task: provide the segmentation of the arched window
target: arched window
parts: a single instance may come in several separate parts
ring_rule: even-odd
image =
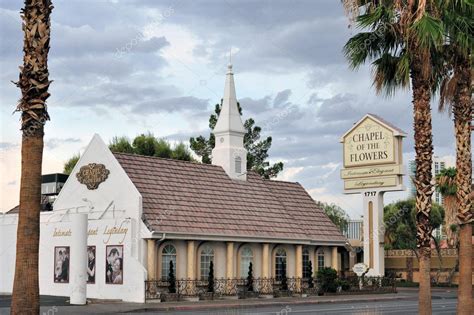
[[[200,267],[201,279],[203,280],[207,280],[209,275],[211,261],[214,262],[214,251],[210,246],[206,246],[206,247],[202,249],[200,259]]]
[[[173,264],[174,274],[176,278],[176,249],[173,245],[169,244],[165,246],[164,246],[162,250],[162,257],[161,262],[162,260],[161,273],[161,277],[163,280],[167,280],[169,275],[170,267],[170,263],[172,260]]]
[[[241,157],[237,156],[236,158],[235,156],[235,171],[237,174],[241,174],[242,172],[242,161]]]
[[[325,258],[324,251],[323,249],[319,249],[317,252],[317,258],[318,270],[324,268],[325,266]]]
[[[245,278],[248,274],[249,268],[250,263],[253,261],[253,253],[250,247],[246,246],[247,247],[242,248],[241,252],[240,263],[240,276],[241,278]]]
[[[275,277],[277,280],[281,280],[284,274],[286,276],[287,256],[286,252],[283,248],[279,248],[276,253],[275,256]]]
[[[308,278],[311,276],[311,272],[309,266],[310,261],[309,256],[309,250],[306,248],[304,248],[302,254],[302,261],[303,267],[302,265],[303,274],[303,278],[307,279]]]

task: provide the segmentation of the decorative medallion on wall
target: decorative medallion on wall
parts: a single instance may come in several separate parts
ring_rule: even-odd
[[[99,185],[107,179],[110,172],[103,164],[91,163],[81,167],[79,171],[76,175],[77,178],[80,183],[86,185],[89,190],[93,190],[97,189]]]

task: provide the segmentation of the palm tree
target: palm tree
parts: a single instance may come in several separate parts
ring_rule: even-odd
[[[457,309],[458,314],[470,314],[472,307],[472,224],[473,220],[471,199],[472,187],[472,171],[471,124],[473,112],[471,77],[471,56],[473,44],[474,23],[472,19],[474,8],[472,1],[465,0],[449,1],[441,6],[442,18],[444,23],[447,40],[443,48],[445,72],[441,74],[440,93],[440,110],[448,110],[454,114],[454,122],[456,141],[456,165],[457,171],[455,181],[457,189],[456,193],[458,210],[457,215],[460,224],[459,239],[459,289]]]
[[[418,1],[409,1],[344,0],[344,4],[350,16],[355,16],[356,24],[364,30],[353,37],[347,42],[344,48],[344,52],[352,67],[356,68],[367,61],[372,60],[375,87],[378,92],[384,92],[389,96],[398,88],[407,88],[411,82],[414,121],[414,129],[416,172],[414,180],[416,191],[417,246],[419,253],[420,277],[419,314],[431,314],[430,262],[431,256],[431,249],[430,245],[432,229],[429,220],[432,203],[431,199],[434,188],[432,182],[431,167],[433,150],[430,100],[432,88],[434,81],[432,69],[432,59],[437,57],[436,48],[441,44],[443,37],[443,29],[441,23],[432,16],[436,13],[430,4],[426,4],[422,17],[418,15],[417,8]]]
[[[19,81],[15,84],[21,89],[22,96],[17,107],[17,111],[21,111],[22,148],[21,155],[22,159],[19,214],[17,233],[16,260],[14,281],[11,308],[11,314],[39,314],[38,254],[39,250],[39,213],[41,205],[41,174],[43,147],[44,125],[49,118],[46,105],[46,101],[49,96],[48,89],[50,84],[47,61],[50,37],[50,15],[53,7],[50,0],[25,0],[25,6],[20,13],[23,20],[24,42],[24,52],[23,65],[20,69]]]
[[[436,188],[439,193],[443,196],[443,205],[445,212],[445,220],[444,225],[445,233],[447,237],[448,246],[453,247],[457,244],[457,231],[458,227],[457,222],[457,200],[456,195],[457,191],[456,178],[456,173],[457,173],[455,168],[448,168],[440,171],[440,172],[436,177]]]

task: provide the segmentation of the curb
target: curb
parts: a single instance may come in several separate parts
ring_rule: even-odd
[[[337,299],[317,300],[313,299],[309,300],[294,300],[267,302],[257,303],[239,304],[235,303],[223,304],[218,303],[214,304],[207,304],[199,305],[198,303],[189,305],[179,305],[167,306],[165,305],[161,306],[155,305],[148,307],[133,309],[126,312],[128,313],[154,311],[177,311],[204,310],[223,309],[221,308],[230,309],[237,309],[256,308],[277,306],[300,305],[324,304],[339,303],[358,303],[382,301],[405,300],[417,300],[417,297],[396,296],[394,297],[389,297],[381,298],[371,297],[363,299]]]

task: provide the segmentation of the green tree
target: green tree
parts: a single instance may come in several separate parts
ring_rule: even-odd
[[[414,181],[416,189],[417,229],[416,238],[419,251],[420,277],[419,304],[418,311],[422,314],[431,314],[431,291],[430,287],[431,253],[431,238],[432,228],[429,224],[433,189],[431,168],[433,151],[430,98],[436,82],[435,78],[440,64],[439,49],[444,40],[444,33],[443,24],[438,18],[439,12],[434,1],[428,0],[430,4],[422,8],[423,14],[418,14],[418,5],[421,1],[400,0],[390,1],[362,0],[344,0],[345,7],[362,31],[351,38],[344,47],[344,52],[352,68],[356,68],[370,60],[373,67],[373,80],[376,90],[391,96],[396,89],[411,87],[412,93],[416,172]]]
[[[214,274],[214,269],[213,262],[211,259],[210,263],[208,277],[208,283],[207,292],[214,293],[214,285],[215,281]]]
[[[169,293],[176,293],[176,279],[174,269],[173,261],[171,259],[170,261],[169,268],[169,272],[167,281],[169,282],[168,289]]]
[[[309,276],[308,281],[308,288],[312,288],[314,287],[313,272],[312,261],[310,260],[308,260],[308,272]]]
[[[253,272],[253,265],[251,261],[249,264],[249,268],[248,273],[246,287],[248,292],[253,292],[253,279],[254,281]]]
[[[286,268],[286,263],[283,263],[282,265],[280,278],[281,282],[281,287],[279,288],[283,291],[288,291],[288,282]]]
[[[411,198],[410,199],[398,201],[390,204],[384,207],[384,219],[385,237],[387,241],[386,248],[393,249],[409,249],[416,251],[417,246],[416,237],[417,230],[416,221],[416,212],[415,199]],[[429,223],[434,229],[439,227],[443,223],[444,215],[444,209],[438,204],[434,203],[430,214]]]
[[[348,215],[345,211],[345,210],[338,206],[334,204],[330,204],[321,202],[317,203],[322,207],[325,213],[329,218],[340,230],[342,232],[346,230],[348,226],[349,220],[350,220]]]
[[[191,153],[188,149],[184,143],[179,143],[179,144],[175,146],[171,153],[171,158],[174,159],[180,160],[191,161],[193,160]]]
[[[114,137],[109,145],[109,149],[114,152],[135,154],[180,160],[189,161],[194,161],[191,153],[184,143],[179,143],[173,147],[166,139],[159,139],[149,132],[148,134],[142,134],[134,138],[132,143],[129,138],[123,136],[121,137]],[[80,157],[80,155],[78,154],[67,160],[62,171],[67,174],[70,174]]]
[[[128,138],[123,136],[119,137],[115,136],[109,145],[109,149],[114,152],[131,153],[135,153],[135,151],[133,147]]]
[[[148,156],[155,156],[157,144],[158,144],[158,140],[150,133],[146,134],[142,134],[134,138],[132,145],[134,150],[135,155],[136,154]]]
[[[68,160],[67,160],[65,164],[64,163],[63,173],[70,175],[74,167],[77,163],[80,158],[80,154],[78,153],[74,155]]]
[[[436,188],[439,193],[443,196],[443,205],[445,212],[445,221],[444,228],[447,239],[448,245],[453,248],[457,243],[457,234],[458,230],[457,217],[457,200],[456,195],[457,191],[456,178],[456,168],[451,167],[441,170],[439,174],[436,177]]]
[[[254,119],[250,118],[244,122],[244,126],[247,131],[244,137],[244,146],[247,151],[247,170],[252,170],[256,172],[262,177],[267,179],[276,177],[283,169],[283,163],[279,162],[272,165],[267,161],[269,156],[268,152],[272,144],[272,136],[261,140],[261,127],[256,126]],[[192,137],[190,139],[190,147],[195,153],[197,155],[201,157],[202,163],[210,164],[212,161],[211,154],[215,144],[215,135],[211,132],[208,139],[204,136]],[[209,128],[213,130],[217,122],[222,106],[222,100],[220,104],[216,104],[215,111],[209,118]],[[240,105],[238,102],[238,108],[241,115],[242,115],[242,110]]]

